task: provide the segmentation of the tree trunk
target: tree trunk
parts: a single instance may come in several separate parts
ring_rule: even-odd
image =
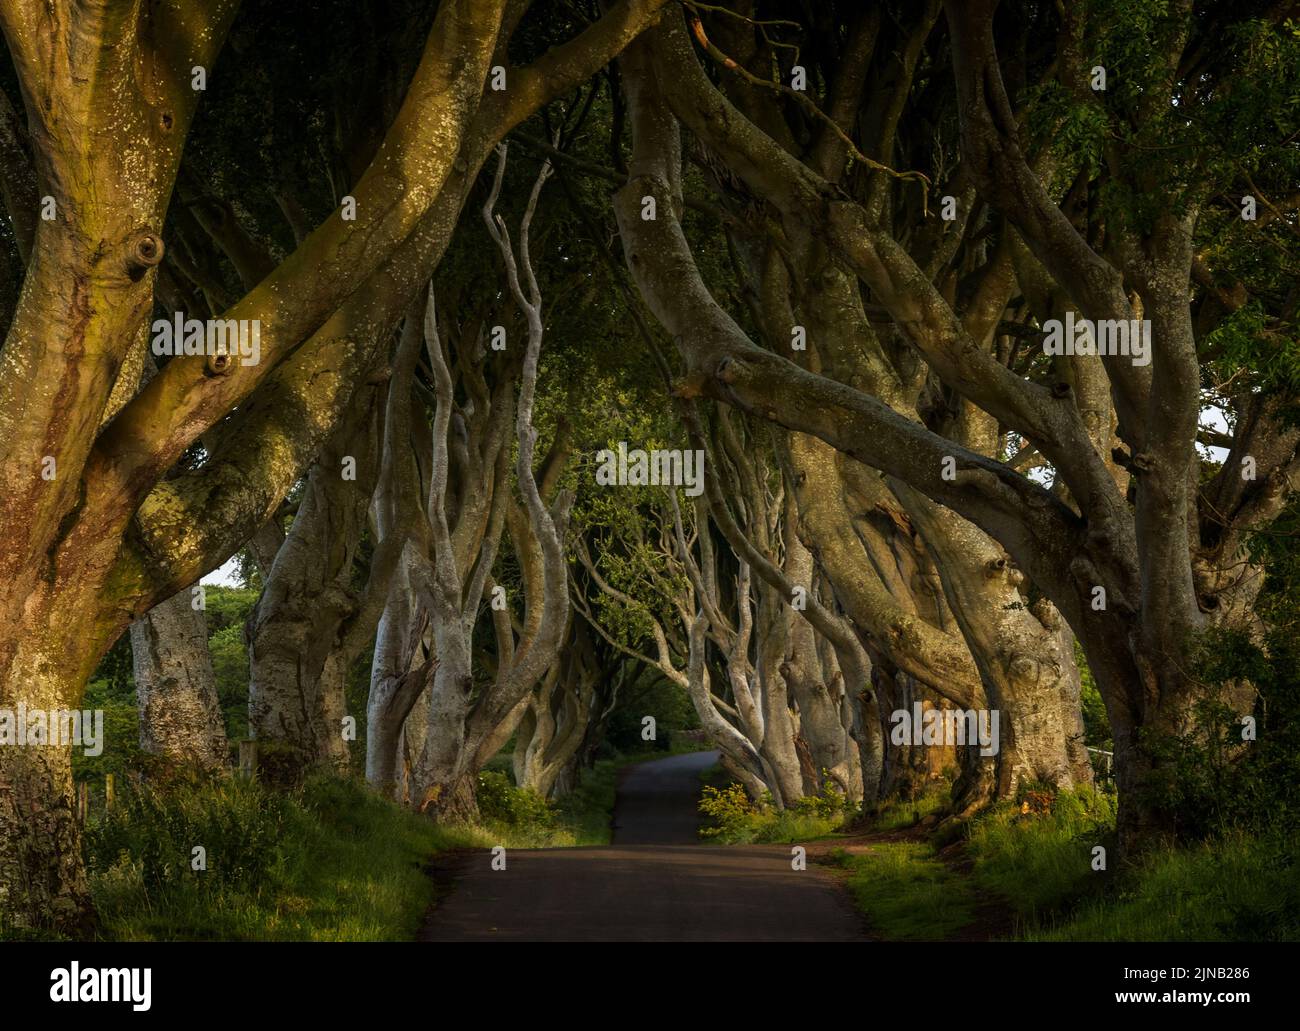
[[[593,718],[593,706],[599,681],[605,672],[601,668],[583,623],[575,619],[571,628],[568,645],[536,692],[531,696],[517,724],[514,766],[516,785],[533,789],[545,798],[559,794],[558,780],[584,742],[586,731]]]
[[[50,738],[33,734],[32,713],[41,711],[48,718],[78,707],[84,683],[113,634],[98,632],[93,620],[51,605],[55,590],[33,593],[29,624],[10,624],[0,647],[0,658],[7,660],[0,686],[0,709],[11,722],[15,738],[0,745],[0,938],[12,932],[45,931],[77,936],[93,929],[95,916],[82,861],[81,830],[76,814],[71,767],[73,744],[52,744]],[[16,718],[24,708],[28,718],[26,741],[17,740]],[[69,584],[56,594],[65,602],[77,593]],[[82,598],[89,606],[95,599]]]
[[[899,483],[896,488],[934,555],[949,602],[981,673],[989,703],[999,720],[993,797],[1013,797],[1022,784],[1035,783],[1062,789],[1072,788],[1081,774],[1089,784],[1092,778],[1077,767],[1068,739],[1078,726],[1078,709],[1066,707],[1077,700],[1078,675],[1072,649],[1057,611],[1045,601],[1031,610],[1020,592],[1025,577],[1010,565],[1002,549],[974,525]]]
[[[410,585],[407,559],[403,557],[394,576],[377,630],[371,672],[371,684],[367,705],[366,778],[369,784],[387,798],[400,798],[404,728],[417,701],[426,690],[433,664],[424,654],[422,643],[427,622],[415,623],[415,597]]]
[[[171,759],[185,766],[209,773],[227,769],[231,760],[208,644],[206,621],[203,611],[194,607],[189,589],[170,598],[133,623],[130,630],[134,674],[140,719],[140,741],[143,751]]]
[[[861,750],[854,734],[852,707],[846,703],[846,686],[832,650],[826,642],[820,642],[810,623],[800,613],[792,612],[790,632],[781,671],[798,706],[801,735],[807,740],[814,771],[813,793],[824,790],[824,778],[828,777],[852,804],[861,801],[863,794],[863,776]],[[813,557],[794,531],[796,506],[792,495],[787,497],[786,516],[788,529],[785,538],[786,557],[785,570],[793,583],[806,584],[809,592],[816,591]],[[867,689],[869,684],[852,685],[855,692]]]
[[[81,835],[76,813],[72,779],[70,748],[45,746],[8,747],[0,787],[0,939],[16,931],[47,930],[80,937],[92,931],[95,920],[81,856]]]
[[[362,385],[338,429],[331,435],[311,470],[295,520],[264,581],[263,591],[245,627],[250,661],[249,726],[275,782],[294,783],[312,766],[345,769],[349,758],[348,742],[343,737],[346,679],[353,657],[352,647],[345,647],[345,629],[361,609],[361,599],[352,587],[353,567],[378,473],[381,391]],[[343,476],[350,460],[354,479]]]

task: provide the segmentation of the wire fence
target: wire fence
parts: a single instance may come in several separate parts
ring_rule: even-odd
[[[1094,770],[1095,779],[1104,782],[1113,782],[1114,778],[1113,771],[1113,752],[1090,746],[1086,746],[1089,757]]]

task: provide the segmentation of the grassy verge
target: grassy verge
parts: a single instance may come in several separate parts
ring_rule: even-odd
[[[1068,910],[1079,902],[1107,889],[1112,876],[1106,871],[1093,870],[1094,848],[1104,848],[1109,856],[1115,854],[1115,795],[1104,792],[1083,789],[1049,796],[1031,791],[1020,803],[1002,803],[967,824],[965,853],[973,860],[972,876],[980,891],[1005,899],[1023,928],[1031,928]]]
[[[947,806],[951,788],[945,781],[931,785],[922,793],[911,799],[905,800],[897,798],[890,799],[879,805],[871,814],[870,825],[872,830],[883,832],[913,827],[927,817],[939,814]]]
[[[101,916],[103,937],[118,940],[405,940],[413,937],[434,894],[425,866],[434,852],[471,842],[463,832],[444,829],[371,793],[359,782],[316,779],[293,795],[279,795],[240,780],[196,785],[163,793],[140,785],[123,791],[117,806],[88,828],[87,849],[92,891]]]
[[[859,905],[884,937],[902,939],[951,937],[972,924],[982,903],[1009,910],[1014,924],[993,933],[1028,940],[1200,941],[1300,940],[1300,833],[1294,830],[1221,836],[1198,845],[1154,853],[1137,866],[1123,871],[1094,869],[1098,846],[1115,856],[1115,799],[1110,793],[1082,790],[1055,794],[1029,792],[1016,803],[1003,803],[963,824],[948,825],[928,837],[902,842],[874,842],[861,854],[832,853]],[[906,827],[931,804],[897,803],[881,811],[873,829],[880,833]],[[955,853],[943,847],[954,841],[961,843]]]
[[[847,885],[859,907],[867,916],[876,931],[889,940],[941,940],[949,937],[972,922],[977,902],[970,885],[936,858],[931,846],[923,842],[883,842],[871,845],[869,851],[851,855],[841,849],[831,852],[831,859],[847,873]]]
[[[427,866],[434,854],[456,848],[531,848],[607,843],[619,769],[626,758],[603,760],[584,773],[577,788],[558,803],[548,803],[488,770],[478,792],[484,816],[477,824],[443,826],[375,795],[357,780],[313,778],[299,792],[279,793],[248,781],[178,782],[163,789],[123,777],[114,809],[100,809],[87,829],[86,845],[92,892],[101,918],[101,937],[113,940],[411,940],[435,897]]]
[[[1048,920],[1025,935],[1034,940],[1158,941],[1300,941],[1300,833],[1293,831],[1256,837],[1230,835],[1202,845],[1153,855],[1136,871],[1117,882],[1105,896],[1087,899],[1062,918]]]

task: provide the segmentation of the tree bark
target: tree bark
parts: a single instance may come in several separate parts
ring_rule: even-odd
[[[213,670],[204,611],[193,606],[191,594],[187,589],[167,600],[133,623],[130,632],[134,674],[140,718],[140,745],[145,752],[166,757],[186,768],[212,774],[230,768],[230,753]]]
[[[245,626],[250,658],[249,729],[265,759],[263,765],[277,782],[296,783],[313,766],[341,770],[348,764],[349,748],[343,735],[346,679],[358,649],[345,639],[353,621],[362,613],[362,598],[353,587],[354,566],[379,470],[382,390],[364,385],[310,471],[295,519],[264,580],[263,591]],[[344,478],[345,462],[351,461],[354,478]],[[351,640],[360,642],[364,635],[354,632]]]

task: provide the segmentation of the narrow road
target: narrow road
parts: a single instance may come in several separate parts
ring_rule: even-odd
[[[440,899],[420,938],[427,941],[505,940],[518,941],[863,941],[863,923],[845,893],[829,875],[812,866],[802,871],[792,870],[790,846],[711,846],[698,844],[696,804],[700,790],[699,773],[718,760],[715,751],[645,762],[630,769],[621,784],[616,803],[612,846],[509,851],[505,871],[493,871],[487,851],[461,858],[438,879],[455,883],[449,895]]]

